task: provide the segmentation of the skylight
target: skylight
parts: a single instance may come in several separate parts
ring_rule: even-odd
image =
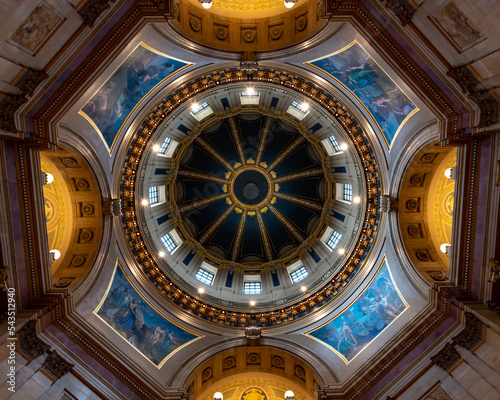
[[[249,281],[245,282],[244,283],[244,288],[243,293],[246,294],[260,294],[261,292],[261,282]]]
[[[341,234],[335,231],[333,231],[326,244],[327,244],[328,247],[333,250],[338,244],[342,236]]]
[[[196,275],[195,274],[196,279],[197,279],[202,282],[209,285],[212,285],[214,278],[214,274],[202,268],[199,268],[199,269]]]

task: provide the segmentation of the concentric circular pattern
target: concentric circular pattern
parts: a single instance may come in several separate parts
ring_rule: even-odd
[[[189,228],[182,230],[185,236],[202,245],[214,261],[228,260],[238,263],[263,263],[278,260],[300,246],[311,234],[321,218],[325,199],[325,179],[320,157],[326,157],[316,153],[311,143],[296,129],[280,119],[270,116],[240,113],[236,116],[227,118],[204,129],[187,149],[176,156],[180,166],[175,187],[177,194],[177,204],[183,223]]]
[[[231,191],[234,196],[235,201],[239,201],[243,206],[250,207],[257,207],[263,203],[270,194],[270,190],[271,186],[269,180],[265,175],[265,171],[261,171],[252,168],[244,170],[238,175],[235,178],[231,185]]]
[[[130,146],[130,151],[124,161],[121,194],[123,209],[123,226],[129,245],[139,267],[165,297],[179,306],[204,319],[222,324],[240,326],[282,324],[307,314],[311,309],[324,304],[339,292],[352,278],[371,249],[377,234],[380,215],[378,208],[378,200],[380,193],[380,182],[375,155],[363,131],[345,106],[323,89],[314,84],[283,71],[277,77],[273,71],[258,70],[252,78],[237,70],[223,70],[185,83],[179,90],[169,95],[155,110],[151,110],[149,118],[142,124]],[[307,97],[325,111],[344,131],[362,165],[362,174],[366,184],[366,205],[362,227],[357,235],[356,244],[347,256],[343,265],[339,267],[326,278],[320,286],[296,301],[274,309],[269,309],[264,312],[256,313],[234,309],[229,305],[207,300],[189,291],[162,272],[161,266],[149,250],[146,238],[139,227],[144,221],[138,206],[139,193],[136,193],[141,160],[154,135],[172,115],[180,105],[193,99],[214,87],[237,85],[253,78],[260,82],[267,82],[270,87],[284,88]],[[179,210],[173,210],[168,218],[179,218]],[[200,252],[202,246],[193,244],[193,252]],[[322,212],[330,213],[329,207],[325,207]],[[183,89],[189,87],[189,93]],[[225,267],[232,267],[230,262]]]

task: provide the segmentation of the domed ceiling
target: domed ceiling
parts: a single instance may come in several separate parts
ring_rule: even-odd
[[[297,249],[303,241],[309,237],[320,217],[325,201],[324,173],[320,157],[325,157],[322,152],[318,155],[310,142],[305,139],[296,128],[277,118],[254,113],[243,113],[236,116],[223,119],[204,129],[184,152],[179,152],[180,166],[175,184],[177,205],[185,225],[184,234],[190,235],[214,255],[224,260],[230,260],[239,263],[262,263],[280,258],[285,254]]]
[[[273,80],[270,72],[261,71],[257,82],[249,75],[227,71],[223,81],[197,77],[190,93],[178,91],[162,101],[143,124],[131,145],[123,179],[124,225],[131,249],[139,264],[161,292],[180,305],[206,319],[233,314],[230,324],[240,325],[277,323],[276,313],[292,319],[318,304],[326,303],[350,280],[368,254],[376,236],[378,221],[377,203],[379,188],[377,165],[372,148],[363,131],[347,108],[330,95],[305,81],[298,86],[294,76],[281,72],[280,80]],[[253,282],[259,289],[250,293],[246,292],[247,282]],[[246,316],[256,306],[262,312],[259,318],[254,314]]]

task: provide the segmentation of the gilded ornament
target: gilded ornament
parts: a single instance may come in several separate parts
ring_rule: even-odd
[[[436,157],[438,155],[434,153],[425,153],[420,159],[421,162],[426,163],[432,163]]]
[[[202,25],[202,21],[200,18],[193,16],[192,16],[189,21],[190,26],[193,31],[195,32],[199,32],[201,29]]]
[[[215,26],[215,32],[216,36],[218,39],[223,41],[227,39],[228,35],[228,27],[220,25],[219,26]]]
[[[64,157],[66,158],[62,158],[62,162],[66,167],[70,168],[74,168],[78,166],[79,165],[76,159],[75,159],[71,157]]]
[[[256,30],[254,29],[244,29],[246,30],[242,30],[242,38],[244,42],[249,43],[254,42],[256,37]]]
[[[277,40],[281,38],[283,29],[282,30],[282,25],[276,25],[269,28],[269,37],[273,40]]]
[[[307,19],[305,15],[301,15],[303,16],[298,17],[295,22],[296,30],[299,32],[301,32],[306,28],[307,24]]]

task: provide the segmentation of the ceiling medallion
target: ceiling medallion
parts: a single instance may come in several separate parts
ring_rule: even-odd
[[[322,89],[302,79],[282,71],[277,75],[274,71],[259,70],[250,77],[243,72],[235,70],[216,72],[186,84],[178,91],[172,94],[151,111],[147,120],[142,124],[130,146],[130,150],[126,158],[121,190],[124,230],[133,254],[138,264],[163,295],[181,307],[207,320],[233,326],[261,325],[265,326],[288,322],[306,314],[309,309],[323,305],[330,300],[352,279],[354,273],[358,271],[371,249],[375,240],[380,216],[378,206],[380,191],[377,163],[371,146],[355,119],[341,103]],[[308,97],[310,102],[314,102],[335,120],[351,143],[353,157],[358,157],[361,168],[360,177],[366,190],[359,228],[355,228],[354,246],[342,256],[343,262],[323,276],[318,284],[299,296],[295,302],[286,302],[281,306],[274,302],[266,304],[258,303],[266,311],[258,312],[235,308],[228,302],[204,294],[200,295],[174,273],[174,280],[165,274],[159,261],[148,248],[150,230],[143,231],[144,215],[140,209],[140,195],[136,192],[142,156],[150,151],[150,140],[165,121],[175,117],[177,108],[213,87],[249,81],[253,78],[272,86],[283,87]],[[274,178],[266,168],[265,172],[254,165],[246,163],[248,156],[244,163],[249,167],[236,175],[237,167],[228,178],[227,192],[220,197],[233,197],[245,207],[247,212],[266,199],[272,198]],[[172,166],[174,174],[168,177],[168,186],[182,174],[183,166],[178,164]],[[183,218],[182,212],[174,206],[168,218]],[[264,179],[245,177],[245,171],[253,172]],[[199,253],[204,248],[198,243],[193,243],[193,251]],[[322,214],[330,215],[332,209],[326,205],[322,210]],[[234,262],[228,260],[227,268],[234,267]],[[310,132],[303,132],[303,138],[311,136]],[[196,135],[189,134],[189,140],[194,141]],[[305,249],[311,247],[306,239],[304,243]],[[270,262],[271,270],[277,266],[275,262]],[[228,114],[223,113],[219,116],[223,118]]]

